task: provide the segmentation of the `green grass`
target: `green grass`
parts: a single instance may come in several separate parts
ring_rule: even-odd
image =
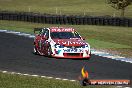
[[[16,75],[6,74],[0,73],[0,88],[83,88],[80,84],[79,82],[62,81],[61,80],[49,79],[37,77],[33,77],[25,76]],[[112,85],[111,87],[109,86],[88,86],[84,88],[112,88]]]
[[[77,15],[83,15],[102,16],[108,15],[113,16],[119,16],[120,12],[114,9],[105,2],[107,0],[0,0],[0,10],[18,11],[33,12],[37,12],[55,14],[59,14],[72,15],[70,14]],[[73,27],[78,30],[79,33],[86,38],[86,42],[87,40],[93,48],[102,49],[112,49],[124,51],[121,49],[125,49],[126,55],[130,55],[126,52],[132,52],[132,28],[122,27],[113,27],[84,25],[62,25],[60,26]],[[0,88],[82,88],[84,87],[80,86],[78,82],[73,82],[56,80],[52,79],[47,79],[36,77],[31,77],[15,75],[6,74],[0,73]],[[55,26],[59,26],[57,25],[41,24],[24,22],[8,21],[1,21],[0,19],[0,29],[2,29],[13,30],[22,32],[33,33],[33,28],[38,27],[42,27],[47,26],[45,27]],[[132,13],[131,8],[132,10],[132,5],[126,8],[125,15],[127,17],[132,17]],[[88,86],[85,88],[111,88],[108,86]],[[132,55],[132,53],[129,54]]]
[[[13,21],[8,21],[0,20],[0,29],[14,30],[17,31],[31,33],[33,34],[33,29],[36,27],[46,27],[57,26],[72,27],[76,29],[81,35],[82,36],[86,39],[86,41],[90,43],[91,47],[93,48],[111,51],[115,51],[120,52],[115,54],[118,54],[122,56],[131,57],[132,57],[132,28],[128,27],[119,27],[105,26],[101,26],[85,25],[57,25],[45,24],[31,23],[27,22]]]
[[[36,12],[46,13],[57,14],[55,13],[60,14],[68,14],[66,15],[73,14],[84,15],[101,16],[107,15],[114,16],[112,15],[119,16],[120,12],[121,11],[116,10],[110,6],[110,5],[106,3],[106,0],[0,0],[0,9],[2,10],[19,11],[24,11],[29,12],[27,11]],[[131,5],[127,7],[125,12],[126,12],[125,16],[128,17],[132,17],[132,13],[131,8],[132,10],[132,5]]]
[[[132,48],[132,28],[124,27],[112,27],[108,26],[110,27],[102,26],[80,25],[60,25],[63,26],[68,27],[72,27],[76,29],[91,45],[92,47],[97,48]],[[0,24],[0,29],[16,30],[17,31],[31,33],[33,34],[33,28],[38,27],[44,27],[59,26],[57,25],[44,24],[32,23],[26,22],[6,21],[2,21],[1,19]]]
[[[90,39],[86,41],[90,41],[89,42],[92,46],[94,48],[101,48],[99,49],[103,48],[102,49],[106,48],[104,49],[113,48],[131,48],[131,46],[120,44],[108,42],[98,40],[94,39]]]

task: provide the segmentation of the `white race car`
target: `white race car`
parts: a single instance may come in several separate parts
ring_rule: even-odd
[[[90,45],[86,42],[84,40],[75,29],[71,28],[56,27],[53,27],[49,28],[36,28],[34,29],[34,33],[36,33],[36,31],[39,31],[38,35],[37,33],[34,40],[34,53],[37,54],[49,56],[61,58],[81,58],[79,59],[85,58],[89,59],[91,55],[90,49]]]

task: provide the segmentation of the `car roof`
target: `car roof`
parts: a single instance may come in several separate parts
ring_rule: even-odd
[[[72,28],[59,27],[51,27],[48,29],[52,32],[72,32],[76,30]]]

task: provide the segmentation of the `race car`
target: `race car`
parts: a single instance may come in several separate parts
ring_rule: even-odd
[[[37,54],[51,57],[62,58],[77,58],[84,59],[82,58],[90,59],[91,55],[90,49],[90,45],[86,42],[84,40],[77,31],[73,28],[56,27],[53,27],[49,28],[34,28],[35,37],[34,40],[34,53]]]

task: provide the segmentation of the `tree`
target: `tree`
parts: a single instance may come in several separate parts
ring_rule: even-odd
[[[121,10],[121,17],[124,17],[125,11],[125,9],[127,6],[132,4],[132,0],[107,0],[108,4],[109,4],[114,8],[118,10]]]

